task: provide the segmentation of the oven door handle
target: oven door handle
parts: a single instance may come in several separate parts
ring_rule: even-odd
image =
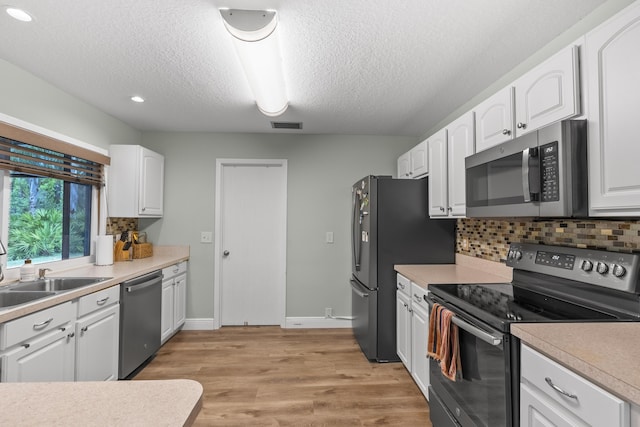
[[[450,320],[459,327],[485,342],[493,346],[498,346],[502,344],[502,337],[496,336],[489,333],[469,323],[454,315]],[[430,298],[426,294],[423,298],[428,304],[431,310],[435,302]]]
[[[472,325],[461,319],[459,317],[453,316],[451,319],[452,322],[459,327],[485,342],[493,346],[498,346],[502,344],[502,337],[498,337],[491,334],[477,327]]]

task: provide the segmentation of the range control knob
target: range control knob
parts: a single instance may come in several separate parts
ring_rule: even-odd
[[[598,262],[596,268],[597,272],[603,275],[607,273],[609,269],[608,265],[602,262]]]
[[[515,259],[518,260],[522,259],[522,252],[518,250],[516,250],[514,254]]]
[[[592,271],[593,267],[593,262],[589,260],[583,260],[582,264],[581,265],[581,269],[586,272]]]
[[[614,276],[619,278],[624,276],[626,272],[626,271],[625,267],[622,266],[617,264],[613,264],[612,267],[612,272]]]

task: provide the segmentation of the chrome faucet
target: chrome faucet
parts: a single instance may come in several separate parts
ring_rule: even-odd
[[[46,271],[52,271],[51,269],[47,268],[42,268],[38,270],[38,278],[40,279],[44,279],[45,277]]]

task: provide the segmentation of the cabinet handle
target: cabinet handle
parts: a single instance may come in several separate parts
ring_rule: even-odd
[[[505,135],[510,135],[511,133],[512,132],[508,129],[503,129],[502,134]]]
[[[421,303],[422,302],[422,298],[417,294],[414,294],[414,297],[417,303]]]
[[[525,129],[527,125],[525,124],[527,123],[518,122],[516,126],[517,126],[518,129]]]
[[[452,207],[447,207],[448,212],[449,211],[452,211]]]
[[[403,290],[405,289],[405,285],[402,283],[398,283],[398,287]]]
[[[26,343],[22,345],[25,349],[28,349],[30,346],[30,344]]]
[[[568,392],[567,392],[553,383],[553,382],[549,377],[545,377],[545,380],[549,386],[559,393],[569,398],[577,400],[578,398],[577,396]]]
[[[52,322],[53,318],[49,318],[49,319],[43,322],[39,323],[33,325],[33,329],[39,330],[40,329],[44,328]]]
[[[110,297],[108,296],[100,300],[96,301],[97,305],[104,305],[106,302]]]
[[[445,211],[444,207],[440,207],[440,209],[443,213]]]
[[[88,331],[88,327],[86,326],[82,328],[81,327],[81,332],[85,333],[86,332]]]
[[[143,207],[142,209],[143,213],[146,209],[146,207]]]
[[[179,267],[178,267],[174,269],[173,271],[176,275],[179,271]]]
[[[69,339],[73,338],[75,335],[75,333],[73,332],[69,334],[68,334],[67,338],[68,336],[68,340]]]

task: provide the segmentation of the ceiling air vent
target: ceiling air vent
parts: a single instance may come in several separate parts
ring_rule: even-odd
[[[302,122],[279,122],[271,121],[271,125],[273,129],[298,129],[296,130],[302,129]]]

